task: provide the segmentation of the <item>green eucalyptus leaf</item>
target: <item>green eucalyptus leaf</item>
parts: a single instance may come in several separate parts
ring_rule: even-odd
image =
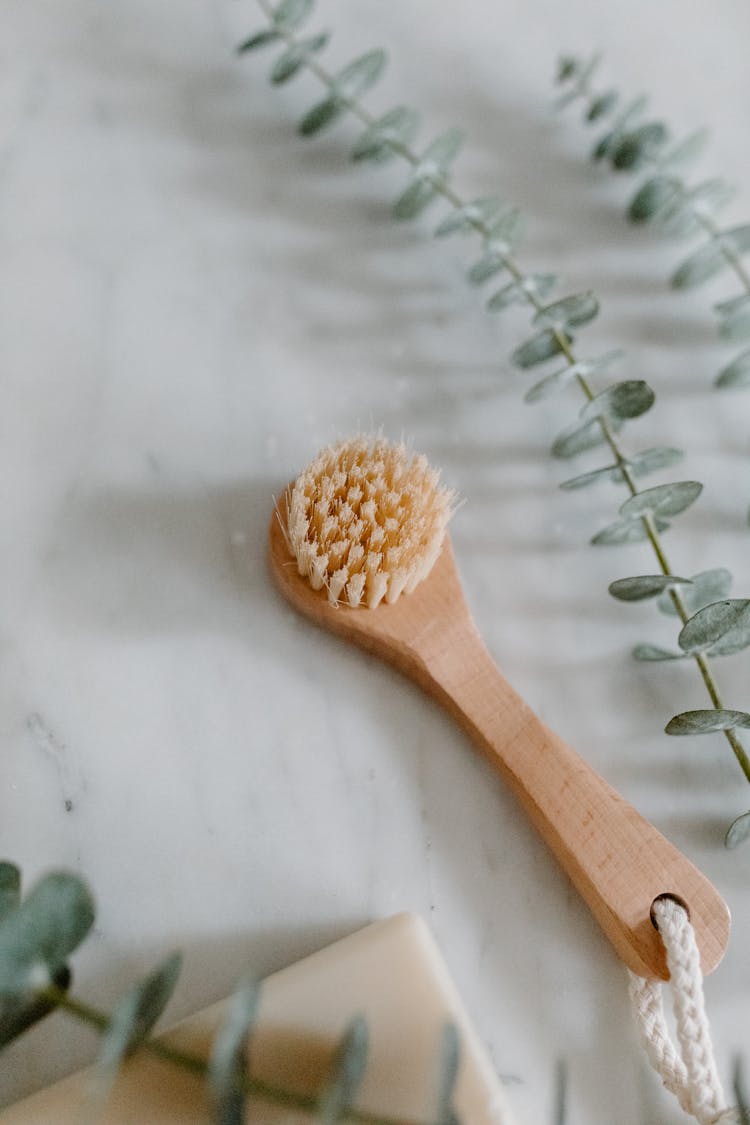
[[[369,1034],[365,1019],[361,1016],[356,1016],[350,1023],[343,1037],[334,1061],[332,1077],[320,1100],[317,1119],[323,1125],[332,1125],[343,1117],[354,1101],[364,1076],[367,1063]]]
[[[629,460],[629,467],[632,474],[636,477],[641,477],[663,468],[670,467],[680,461],[684,455],[682,450],[669,447],[655,447],[632,455]]]
[[[273,11],[272,18],[276,26],[287,31],[292,30],[301,25],[310,15],[314,6],[313,0],[281,0]]]
[[[346,104],[340,97],[333,95],[316,104],[303,118],[298,127],[299,133],[304,136],[314,135],[338,119],[346,111]]]
[[[531,274],[522,281],[512,281],[498,290],[488,299],[486,307],[489,312],[498,312],[513,304],[527,302],[532,296],[542,300],[552,289],[558,280],[554,274]]]
[[[627,380],[615,384],[605,389],[584,405],[580,412],[581,420],[588,420],[592,418],[603,417],[608,419],[617,418],[624,420],[637,417],[648,411],[655,401],[655,393],[644,380]]]
[[[236,49],[238,54],[246,53],[266,46],[278,41],[281,37],[279,32],[274,29],[264,29],[255,33],[238,45]]]
[[[731,587],[732,575],[730,571],[724,568],[716,568],[700,572],[690,577],[690,585],[681,591],[681,597],[685,610],[691,615],[710,603],[725,599]],[[677,616],[677,611],[671,598],[665,597],[658,600],[657,605],[660,611],[670,616]]]
[[[689,583],[689,579],[680,578],[675,576],[655,575],[647,575],[620,579],[611,583],[609,587],[609,593],[618,600],[629,602],[641,601],[655,597],[675,586],[682,586]]]
[[[662,122],[651,122],[634,130],[626,132],[611,147],[607,154],[614,168],[618,170],[634,170],[653,158],[656,152],[668,139],[668,130]]]
[[[257,1013],[260,991],[257,982],[248,976],[241,981],[229,1003],[226,1015],[215,1037],[209,1062],[208,1078],[216,1107],[216,1119],[219,1125],[242,1125],[245,1120],[245,1108],[246,1096],[244,1088],[248,1072],[248,1046],[251,1032]]]
[[[616,521],[605,527],[590,540],[591,544],[597,546],[606,546],[627,544],[641,542],[648,538],[648,534],[642,519],[624,518]],[[667,530],[669,525],[665,520],[658,518],[654,521],[658,532]]]
[[[597,142],[592,152],[592,159],[597,161],[610,156],[620,143],[629,126],[641,116],[648,104],[648,98],[644,95],[640,95],[630,102],[617,116],[610,131]]]
[[[374,85],[383,73],[387,60],[386,52],[382,49],[374,49],[358,57],[337,73],[334,80],[335,93],[340,97],[351,99],[358,97]]]
[[[616,90],[612,89],[605,92],[595,97],[590,104],[585,116],[587,121],[592,122],[604,116],[608,115],[617,103],[619,96]]]
[[[16,996],[45,987],[64,966],[68,957],[87,935],[93,924],[95,913],[93,900],[86,885],[74,875],[62,872],[47,875],[38,882],[24,900],[5,917],[0,928],[0,997]]]
[[[665,151],[659,154],[659,162],[661,166],[686,164],[693,160],[703,151],[710,136],[709,130],[702,128],[697,130]]]
[[[748,224],[719,232],[683,262],[673,275],[671,284],[676,288],[688,288],[702,283],[730,264],[735,257],[750,250],[750,224]]]
[[[561,56],[558,62],[558,67],[556,77],[556,83],[562,84],[577,76],[579,69],[579,62],[575,57],[569,56]]]
[[[723,709],[702,709],[683,712],[673,717],[665,728],[665,733],[676,736],[699,735],[734,729],[738,727],[745,728],[750,726],[750,714],[742,711]]]
[[[632,654],[637,661],[644,662],[660,662],[685,659],[685,654],[680,652],[676,653],[648,643],[643,643],[634,647]]]
[[[457,127],[452,127],[443,132],[429,145],[420,158],[420,164],[427,169],[422,175],[433,175],[436,170],[444,173],[457,157],[463,146],[465,138],[463,130]]]
[[[353,161],[371,160],[377,163],[383,163],[395,155],[395,145],[409,145],[416,135],[419,123],[419,114],[414,110],[405,106],[397,106],[386,113],[366,129],[354,146],[351,154]]]
[[[735,388],[750,385],[750,349],[747,349],[734,358],[720,373],[716,378],[715,385],[720,388]]]
[[[419,179],[412,182],[398,198],[395,203],[392,210],[393,217],[400,221],[406,221],[417,217],[437,197],[438,188],[430,179]]]
[[[679,181],[665,175],[657,175],[646,181],[639,189],[631,200],[628,209],[628,216],[631,221],[637,223],[652,221],[675,203],[677,199],[681,197],[681,186]]]
[[[467,273],[467,280],[474,285],[480,285],[506,268],[506,254],[495,251],[488,251],[470,267]]]
[[[182,961],[180,953],[173,953],[146,977],[129,988],[115,1005],[106,1031],[101,1039],[97,1065],[103,1074],[110,1076],[117,1070],[123,1059],[134,1051],[147,1039],[170,999],[176,985]]]
[[[498,249],[506,252],[518,243],[523,236],[525,224],[523,213],[517,208],[510,208],[493,221],[488,236],[488,249]]]
[[[556,438],[551,448],[552,455],[561,459],[567,459],[602,444],[606,439],[599,419],[595,419],[582,424],[578,423],[561,432]],[[611,419],[609,430],[616,432],[620,429],[622,424],[619,419]]]
[[[565,345],[571,342],[570,338],[551,329],[546,329],[517,347],[511,357],[514,364],[523,369],[527,369],[543,362],[562,352]]]
[[[453,209],[438,226],[435,231],[435,237],[443,237],[456,233],[466,233],[476,230],[477,225],[490,223],[502,205],[502,200],[497,197],[489,197],[477,199],[461,207]]]
[[[453,1101],[461,1059],[461,1044],[459,1032],[454,1023],[446,1023],[442,1028],[438,1055],[439,1065],[435,1120],[436,1125],[459,1125],[453,1106]]]
[[[643,516],[649,513],[662,517],[670,517],[680,514],[693,504],[702,491],[702,483],[694,481],[680,481],[656,486],[642,491],[626,500],[620,507],[620,515],[629,519]]]
[[[11,1042],[55,1010],[58,1006],[56,1000],[32,993],[31,995],[0,999],[0,1051]],[[71,973],[67,966],[63,966],[53,974],[52,983],[59,992],[67,992],[71,982]]]
[[[724,339],[730,341],[750,339],[750,294],[741,295],[733,299],[721,302],[715,305],[716,311],[720,318],[719,335]]]
[[[562,298],[544,307],[537,312],[534,318],[534,323],[555,326],[565,329],[587,323],[597,315],[599,310],[599,304],[595,295],[591,291]]]
[[[689,654],[705,652],[715,656],[732,654],[750,646],[750,599],[725,599],[720,601],[712,602],[696,612],[684,625],[678,637],[678,643],[681,649]]]
[[[8,913],[19,905],[21,896],[21,871],[15,864],[5,861],[0,861],[0,922]]]
[[[303,68],[310,55],[316,53],[324,48],[330,39],[328,33],[321,33],[289,46],[275,62],[270,74],[272,84],[281,84],[289,80]]]
[[[730,825],[724,838],[725,847],[730,850],[736,847],[747,839],[750,835],[750,810],[735,819]],[[749,1125],[750,1121],[750,1117],[746,1117],[745,1121],[741,1121],[741,1125]]]
[[[579,377],[586,378],[594,374],[601,374],[614,361],[620,358],[623,353],[619,350],[614,350],[599,357],[577,361],[547,376],[529,390],[525,396],[525,401],[533,402],[546,397],[564,388],[570,382]]]
[[[559,484],[559,488],[566,491],[571,491],[586,487],[606,479],[611,481],[622,482],[622,470],[616,463],[580,474]]]

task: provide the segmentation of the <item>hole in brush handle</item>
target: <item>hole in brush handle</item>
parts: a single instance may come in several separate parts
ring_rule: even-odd
[[[689,920],[691,920],[691,913],[689,905],[683,897],[673,892],[662,892],[653,899],[650,910],[650,919],[654,929],[659,930],[655,912],[655,906],[657,902],[666,900],[673,901],[685,911]]]

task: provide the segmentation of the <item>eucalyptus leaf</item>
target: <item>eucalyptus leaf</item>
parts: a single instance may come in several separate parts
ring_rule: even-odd
[[[57,1000],[41,995],[32,994],[27,996],[0,998],[0,1050],[58,1008]],[[52,983],[57,990],[64,993],[68,990],[71,982],[71,973],[67,966],[63,966],[53,975]]]
[[[700,652],[706,652],[712,655],[728,655],[750,646],[750,599],[725,599],[708,604],[692,616],[683,627],[678,638],[678,643],[681,649],[691,655]]]
[[[623,478],[620,466],[613,464],[589,471],[559,483],[559,488],[566,491],[571,491],[586,487],[606,479],[614,482],[621,483]]]
[[[281,36],[277,30],[273,29],[264,29],[255,33],[238,45],[236,49],[238,54],[243,54],[263,47],[280,40]]]
[[[281,84],[289,80],[302,69],[310,55],[316,53],[324,48],[330,39],[328,33],[322,33],[290,45],[275,62],[270,74],[272,84]]]
[[[493,221],[488,234],[488,249],[498,248],[506,251],[516,245],[523,236],[525,224],[524,216],[520,208],[510,208]]]
[[[750,292],[727,301],[720,302],[715,308],[720,318],[719,333],[722,339],[730,341],[750,339]]]
[[[644,95],[640,95],[631,101],[617,116],[610,131],[597,142],[592,152],[592,159],[599,160],[611,155],[621,141],[628,128],[636,119],[642,115],[648,104],[648,98]]]
[[[562,352],[565,345],[571,343],[570,338],[551,329],[546,329],[517,347],[511,357],[514,364],[523,369],[527,369],[543,362]]]
[[[417,179],[410,184],[394,203],[392,211],[393,217],[400,221],[407,221],[417,217],[438,196],[438,188],[430,179]]]
[[[712,733],[734,729],[738,727],[743,728],[750,727],[750,714],[742,711],[722,709],[701,709],[680,713],[671,719],[665,728],[665,733],[676,736],[699,735]]]
[[[346,66],[336,74],[334,81],[334,89],[337,96],[349,99],[357,98],[374,85],[383,73],[387,60],[386,52],[382,49],[374,49],[360,56]]]
[[[147,1039],[170,999],[176,985],[182,961],[181,953],[173,953],[141,981],[131,986],[114,1007],[106,1031],[101,1038],[97,1064],[101,1074],[109,1077],[115,1072],[124,1058],[135,1050]]]
[[[19,905],[21,894],[21,873],[19,868],[12,862],[0,861],[0,924],[5,916]]]
[[[628,207],[628,216],[631,221],[637,223],[650,221],[656,218],[675,203],[681,196],[681,186],[679,181],[665,175],[658,175],[649,179],[643,184],[632,198]]]
[[[710,131],[704,127],[697,130],[665,151],[659,153],[659,162],[661,166],[686,164],[696,158],[704,149],[710,136]]]
[[[260,990],[256,980],[245,976],[238,986],[229,1003],[226,1015],[214,1039],[209,1063],[208,1078],[216,1107],[216,1119],[219,1125],[243,1125],[245,1118],[245,1084],[248,1072],[248,1046],[251,1032],[257,1013]]]
[[[694,481],[680,481],[656,486],[642,491],[626,500],[620,507],[620,515],[626,518],[641,517],[649,513],[662,517],[670,517],[680,514],[693,504],[702,491],[702,483]]]
[[[648,533],[642,519],[624,518],[611,523],[590,539],[591,544],[597,546],[606,546],[627,544],[641,542],[648,538]],[[658,532],[662,532],[668,529],[669,525],[665,520],[656,518],[655,523]]]
[[[604,116],[608,115],[617,103],[619,95],[616,90],[611,89],[595,97],[591,102],[586,113],[586,120],[592,122]]]
[[[724,838],[725,847],[731,850],[747,839],[750,835],[750,810],[735,819],[730,825]],[[750,1116],[741,1124],[744,1125],[750,1125]]]
[[[577,423],[573,426],[561,432],[554,441],[551,450],[553,456],[563,459],[567,459],[602,444],[606,439],[599,419],[595,419],[582,424]],[[610,429],[616,433],[621,427],[620,419],[613,419],[610,424]]]
[[[36,989],[43,989],[64,966],[68,957],[88,934],[95,917],[94,903],[88,888],[74,875],[61,872],[47,875],[38,882],[24,900],[5,917],[0,928],[0,997],[17,996]]]
[[[618,600],[629,602],[641,601],[652,598],[673,587],[688,584],[690,580],[670,575],[649,575],[630,577],[616,580],[609,585],[609,593]]]
[[[708,279],[730,264],[735,257],[750,250],[750,223],[720,232],[684,261],[672,276],[672,285],[676,288],[688,288],[699,284]]]
[[[648,643],[643,643],[634,647],[632,654],[637,661],[644,662],[660,662],[685,659],[685,654],[680,652],[676,653]]]
[[[452,210],[435,229],[435,237],[443,237],[456,233],[466,233],[476,230],[478,224],[488,224],[497,213],[502,205],[502,200],[498,197],[489,197],[474,200],[464,206]]]
[[[557,84],[563,84],[578,74],[579,66],[579,62],[575,57],[569,56],[562,56],[558,61],[558,68],[556,78]]]
[[[534,323],[560,327],[564,329],[585,324],[594,318],[598,314],[599,304],[595,295],[591,291],[564,297],[544,307],[537,312],[534,318]]]
[[[682,450],[669,447],[655,447],[632,455],[629,459],[629,467],[632,474],[636,477],[641,477],[663,468],[670,467],[680,461],[684,455]]]
[[[668,140],[668,130],[662,122],[650,122],[637,129],[626,132],[610,148],[608,155],[614,168],[618,170],[634,170],[653,158],[658,148]]]
[[[405,106],[397,106],[387,112],[365,130],[353,147],[351,155],[354,161],[371,160],[377,163],[383,163],[395,155],[395,145],[409,145],[416,135],[419,123],[419,114],[414,110]]]
[[[649,385],[643,380],[626,380],[613,385],[605,389],[584,405],[579,414],[582,420],[600,417],[609,419],[616,418],[624,420],[637,417],[647,412],[655,402],[655,394]]]
[[[355,1100],[364,1075],[367,1063],[369,1036],[366,1021],[362,1016],[357,1016],[350,1023],[343,1037],[334,1061],[332,1077],[320,1100],[317,1119],[323,1125],[331,1125],[342,1118]]]
[[[685,610],[691,615],[710,603],[726,598],[732,584],[732,573],[723,567],[700,572],[690,577],[690,585],[681,590],[681,597]],[[677,611],[671,598],[665,597],[658,600],[657,605],[660,611],[670,616],[677,616]]]
[[[527,302],[532,296],[542,300],[552,289],[558,280],[554,274],[531,274],[522,281],[512,281],[498,290],[488,299],[486,307],[489,312],[495,312],[500,311],[513,304]]]
[[[452,127],[441,134],[430,144],[421,156],[421,162],[423,166],[435,165],[441,172],[445,172],[457,157],[463,146],[465,138],[463,130],[457,127]]]
[[[600,374],[614,361],[623,356],[621,350],[614,350],[597,358],[585,359],[569,364],[541,380],[528,391],[525,396],[525,401],[533,402],[546,397],[564,388],[570,382],[579,377],[586,378],[594,374]]]
[[[747,349],[734,358],[719,374],[716,378],[715,385],[720,388],[731,388],[744,387],[750,385],[750,349]]]
[[[507,253],[492,250],[484,253],[470,268],[467,273],[467,280],[474,285],[479,285],[502,271],[506,268]]]
[[[304,136],[314,135],[338,119],[346,111],[346,103],[338,96],[332,95],[315,105],[303,118],[298,127],[299,133]]]
[[[282,28],[286,31],[292,30],[301,25],[310,15],[314,6],[314,0],[282,0],[272,12],[272,18],[277,27]]]

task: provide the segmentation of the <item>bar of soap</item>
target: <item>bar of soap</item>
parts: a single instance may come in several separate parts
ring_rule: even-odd
[[[362,1111],[414,1122],[434,1120],[440,1040],[443,1026],[450,1020],[460,1032],[461,1060],[454,1096],[454,1110],[463,1125],[514,1125],[501,1085],[470,1023],[429,930],[417,915],[401,914],[373,924],[265,979],[250,1054],[253,1077],[306,1094],[313,1094],[324,1085],[340,1035],[355,1014],[365,1015],[370,1043],[367,1068],[355,1106]],[[202,1080],[141,1052],[126,1063],[97,1121],[107,1125],[205,1125],[211,1112]],[[0,1125],[74,1125],[79,1119],[89,1074],[85,1070],[28,1097],[0,1113]],[[206,1055],[227,1006],[224,1000],[180,1022],[163,1039],[186,1050]],[[292,1118],[288,1109],[279,1109],[260,1101],[249,1109],[248,1120],[279,1121],[306,1120],[301,1114]]]

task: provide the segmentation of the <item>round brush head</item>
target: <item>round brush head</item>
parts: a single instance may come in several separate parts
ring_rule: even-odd
[[[288,493],[286,534],[300,574],[307,577],[314,589],[327,588],[329,603],[374,609],[383,599],[392,605],[402,593],[410,593],[429,573],[440,552],[446,529],[454,508],[455,494],[441,485],[439,472],[431,467],[424,456],[381,438],[363,436],[325,448],[299,476]]]

